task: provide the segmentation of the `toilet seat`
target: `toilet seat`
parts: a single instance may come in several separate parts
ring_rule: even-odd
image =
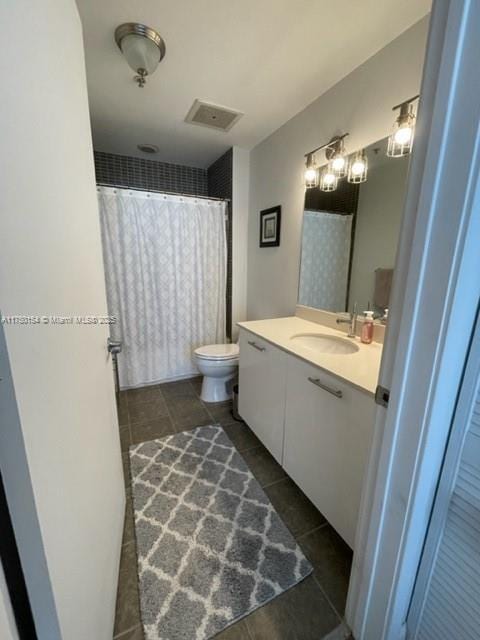
[[[238,344],[214,344],[197,348],[194,352],[197,357],[203,360],[217,361],[234,360],[238,359],[239,355],[239,348]]]

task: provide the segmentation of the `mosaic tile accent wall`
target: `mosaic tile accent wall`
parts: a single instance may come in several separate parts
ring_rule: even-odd
[[[208,195],[213,197],[228,198],[227,209],[228,216],[227,227],[227,283],[226,326],[227,337],[231,339],[232,333],[232,217],[233,213],[232,208],[232,187],[233,165],[233,149],[230,149],[214,162],[207,170],[208,188]]]
[[[348,183],[346,179],[339,181],[336,191],[330,192],[323,192],[317,187],[306,189],[305,196],[305,209],[338,213],[348,213],[355,214],[357,209],[359,196],[360,185]]]
[[[112,186],[178,193],[193,195],[213,195],[208,193],[207,169],[186,166],[127,156],[95,151],[94,155],[96,176],[97,183]]]

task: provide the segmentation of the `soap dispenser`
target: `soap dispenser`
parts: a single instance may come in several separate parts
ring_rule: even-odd
[[[366,344],[370,344],[373,339],[374,324],[373,311],[369,310],[364,312],[364,319],[362,328],[361,333],[361,342]]]

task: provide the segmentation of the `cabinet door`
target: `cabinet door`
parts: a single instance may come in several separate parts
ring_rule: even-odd
[[[291,356],[288,361],[288,371],[285,418],[285,436],[284,467],[287,472],[349,545],[353,548],[364,474],[370,450],[374,418],[374,398]]]
[[[242,417],[278,462],[283,463],[284,417],[286,376],[286,365],[287,357],[284,352],[246,330],[240,331],[239,391],[239,412]]]

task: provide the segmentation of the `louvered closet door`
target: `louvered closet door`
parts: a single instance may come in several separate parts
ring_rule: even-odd
[[[480,332],[478,323],[460,396],[432,518],[408,622],[408,639],[423,640],[479,640],[480,636]]]

